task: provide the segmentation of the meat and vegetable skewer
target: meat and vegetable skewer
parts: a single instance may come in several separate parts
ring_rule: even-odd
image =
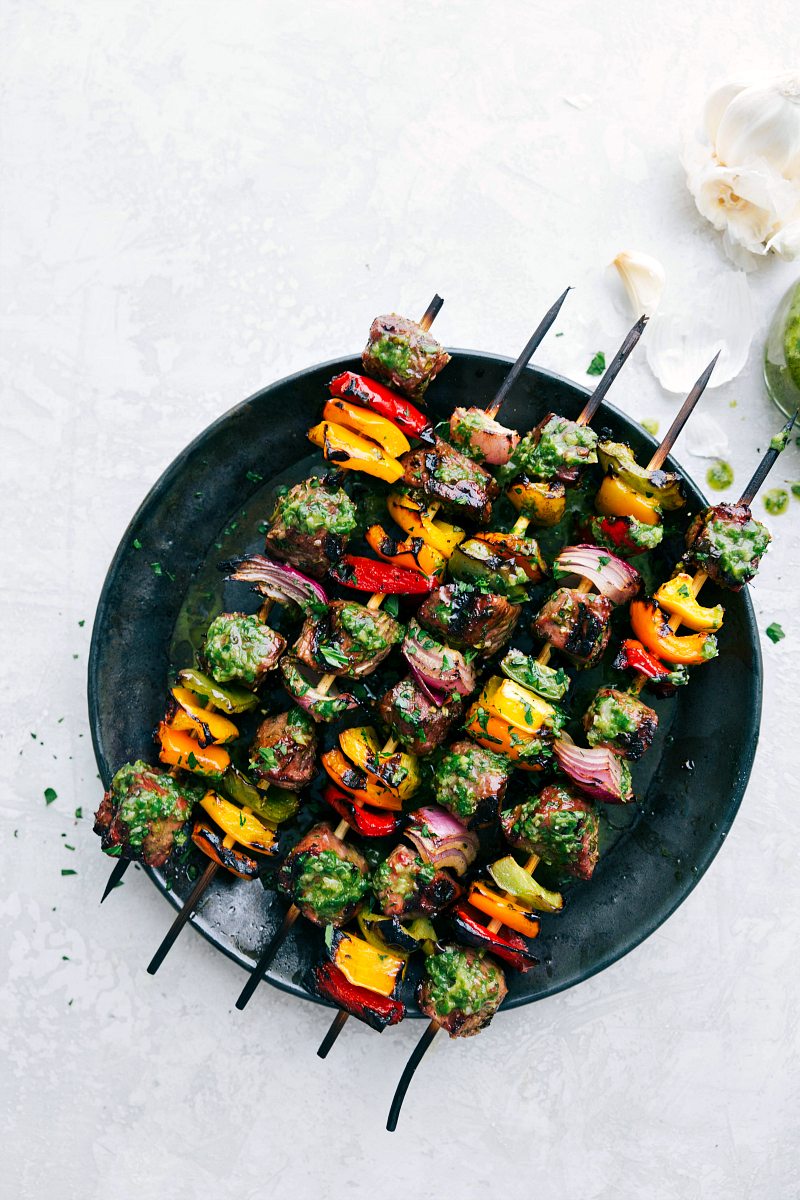
[[[488,521],[496,488],[487,472],[434,437],[433,451],[405,451],[402,456],[404,482],[436,505],[422,510],[405,504],[401,495],[390,501],[390,511],[401,523],[406,512],[420,532],[422,545],[408,550],[415,553],[414,570],[380,563],[350,555],[343,556],[329,573],[341,584],[363,590],[377,589],[367,607],[378,607],[387,591],[415,594],[429,592],[433,581],[419,571],[419,554],[424,546],[441,557],[442,568],[462,531],[433,520],[439,507],[458,512],[465,511],[477,521]],[[432,693],[413,655],[408,655],[413,674],[385,695],[380,711],[393,733],[382,752],[375,746],[368,747],[374,763],[393,755],[400,741],[424,754],[431,748],[429,733],[422,744],[416,740],[416,731],[424,726],[418,715],[426,711],[440,724],[439,741],[462,712],[458,705],[445,706],[436,702],[442,698]],[[317,426],[308,435],[330,457],[346,468],[375,474],[374,460],[366,458],[361,448],[350,456],[344,451],[345,435]],[[240,1010],[246,1006],[300,911],[293,903],[236,1002]],[[323,766],[344,794],[365,800],[359,769],[338,749],[323,756]],[[340,375],[331,386],[337,394],[349,390],[353,397],[369,403],[376,399],[383,412],[391,411],[390,398],[356,378],[343,381]],[[512,369],[515,379],[551,326],[567,294],[568,288],[547,313]],[[380,429],[383,448],[388,452],[399,451],[398,430],[387,417],[379,419],[396,432]],[[360,428],[364,420],[361,409],[338,408],[351,427]],[[394,459],[380,464],[380,475],[390,483],[399,478]],[[404,410],[403,421],[417,434],[424,432],[415,410]],[[373,545],[388,558],[398,555],[385,553],[386,540],[382,530],[373,531]],[[374,361],[374,325],[363,364],[368,368]],[[344,816],[335,832],[340,838],[347,835],[350,824]],[[324,695],[331,680],[330,674],[321,679],[316,690]],[[378,780],[373,780],[370,798],[374,805]],[[503,597],[487,597],[510,610]],[[375,435],[374,414],[370,412],[371,427]],[[492,644],[480,647],[491,653]],[[392,327],[395,335],[400,328],[395,322]],[[452,655],[450,646],[442,649]]]

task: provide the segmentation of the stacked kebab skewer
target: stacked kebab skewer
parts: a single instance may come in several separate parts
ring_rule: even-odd
[[[560,310],[566,291],[546,314],[488,408],[456,408],[446,442],[417,404],[450,358],[428,330],[442,303],[436,296],[419,323],[392,316],[375,319],[363,358],[366,375],[347,371],[330,382],[331,397],[309,435],[336,474],[304,480],[278,499],[263,554],[225,564],[230,579],[251,583],[264,599],[259,614],[223,613],[212,622],[199,664],[181,672],[156,735],[165,771],[137,761],[118,771],[96,817],[105,851],[118,858],[103,899],[132,859],[160,867],[194,843],[210,860],[148,968],[155,972],[218,869],[252,882],[278,854],[280,827],[303,811],[302,792],[319,773],[318,752],[323,728],[363,707],[363,698],[340,684],[370,676],[398,647],[410,671],[377,701],[375,715],[390,737],[383,745],[374,724],[345,727],[319,760],[328,779],[322,797],[341,821],[316,823],[282,859],[275,879],[292,903],[236,1004],[243,1009],[299,915],[326,929],[327,959],[315,968],[309,986],[341,1009],[319,1051],[324,1057],[350,1014],[380,1030],[406,1015],[396,991],[416,950],[426,957],[417,1002],[432,1021],[405,1069],[387,1125],[393,1130],[412,1074],[439,1028],[466,1037],[487,1024],[507,993],[503,967],[526,971],[537,965],[527,940],[537,935],[541,913],[558,913],[564,898],[533,878],[540,861],[562,876],[589,879],[597,862],[599,818],[595,802],[628,803],[634,798],[628,761],[638,759],[652,741],[658,715],[638,697],[645,683],[664,695],[687,680],[687,667],[714,657],[722,607],[702,608],[696,595],[707,577],[736,590],[753,577],[770,536],[748,507],[779,451],[776,441],[737,505],[719,505],[696,516],[688,531],[685,560],[649,600],[637,599],[642,579],[629,559],[659,545],[663,515],[685,504],[679,477],[661,466],[708,382],[714,362],[704,371],[647,467],[638,466],[629,447],[598,437],[589,424],[644,329],[644,317],[633,327],[577,421],[550,413],[525,437],[497,423],[500,407]],[[527,531],[558,527],[585,468],[599,462],[605,471],[592,515],[580,517],[583,541],[560,550],[550,567],[558,586],[536,614],[531,629],[545,643],[537,658],[509,646],[529,591],[549,572],[539,544]],[[553,649],[578,670],[598,662],[610,640],[612,611],[629,603],[632,636],[624,639],[613,665],[635,673],[630,689],[601,687],[583,718],[588,747],[577,746],[564,730],[569,673],[548,663]],[[347,552],[359,515],[339,473],[354,471],[390,485],[385,506],[401,535],[373,521],[364,539],[378,559]],[[294,707],[264,718],[255,733],[246,770],[234,765],[228,747],[240,734],[231,717],[257,708],[261,684],[277,669]],[[501,813],[507,785],[515,768],[531,779],[555,765],[559,778]],[[484,841],[499,833],[529,856],[522,866],[510,852],[488,865],[489,878],[470,878]],[[266,621],[275,601],[305,618],[293,650]],[[488,528],[502,487],[519,516],[508,532]],[[381,606],[388,595],[423,602],[404,624]],[[367,603],[327,597],[325,578],[345,589],[373,593]],[[501,649],[500,673],[480,678]],[[678,637],[681,622],[694,632]]]

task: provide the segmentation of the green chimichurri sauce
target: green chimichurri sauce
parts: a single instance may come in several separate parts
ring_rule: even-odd
[[[709,487],[715,490],[723,490],[731,486],[734,480],[734,473],[732,467],[728,463],[723,460],[719,460],[709,468],[706,474],[706,481]]]
[[[787,369],[795,385],[800,389],[800,282],[795,289],[790,307],[787,316],[783,338],[783,346]]]
[[[768,513],[772,515],[781,515],[786,509],[789,502],[789,496],[787,491],[781,488],[774,488],[764,494],[764,505]]]
[[[480,1012],[483,1006],[498,996],[500,988],[500,972],[481,957],[471,962],[465,951],[455,947],[447,947],[426,960],[425,966],[430,988],[430,996],[435,1012],[444,1016],[457,1009],[468,1015]]]

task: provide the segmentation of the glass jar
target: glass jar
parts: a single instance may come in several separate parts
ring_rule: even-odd
[[[767,391],[774,402],[785,415],[791,416],[800,405],[800,279],[789,288],[780,303],[768,331],[765,347],[763,372]]]

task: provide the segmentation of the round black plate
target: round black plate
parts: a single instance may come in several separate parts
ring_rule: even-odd
[[[283,477],[303,477],[297,469],[310,452],[305,432],[320,412],[329,379],[345,369],[359,370],[357,358],[321,364],[267,387],[222,416],[181,453],[155,485],[130,524],[110,566],[95,616],[89,668],[89,711],[95,752],[104,787],[125,760],[153,757],[152,730],[163,712],[170,657],[188,639],[186,597],[203,596],[203,580],[218,579],[218,560],[261,545],[257,525],[269,515],[266,492]],[[715,856],[735,816],[748,779],[758,737],[761,703],[761,660],[754,616],[748,594],[727,594],[719,658],[698,672],[674,699],[656,703],[660,717],[659,739],[634,773],[640,805],[635,815],[607,810],[616,831],[591,883],[572,887],[563,914],[543,920],[537,951],[543,965],[523,976],[509,971],[509,1006],[531,1002],[580,982],[621,957],[654,931],[686,897]],[[249,884],[218,874],[192,924],[219,949],[248,969],[281,919],[285,903],[257,883]],[[454,350],[452,362],[429,392],[433,417],[447,417],[456,404],[484,404],[494,395],[510,363],[506,358]],[[532,368],[524,373],[506,403],[502,418],[511,426],[528,430],[548,409],[576,417],[588,392],[559,376]],[[272,984],[308,999],[301,978],[321,954],[321,932],[299,921],[267,977]],[[606,405],[595,423],[632,444],[640,461],[647,461],[654,440],[620,412]],[[161,872],[149,873],[176,908],[192,884],[180,871],[168,887]],[[687,478],[690,511],[705,503],[696,486]],[[703,602],[717,602],[711,585]],[[415,1016],[411,980],[407,997]]]

